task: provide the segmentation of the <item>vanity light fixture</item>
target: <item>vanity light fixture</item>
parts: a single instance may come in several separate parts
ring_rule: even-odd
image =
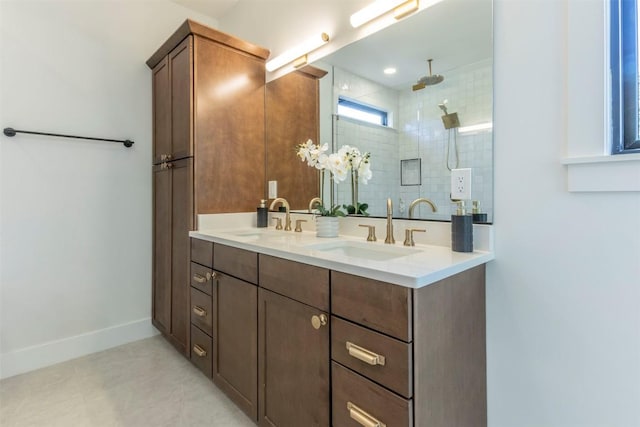
[[[350,22],[353,28],[357,28],[392,10],[394,11],[394,18],[398,20],[418,10],[419,6],[419,0],[377,0],[350,16]]]
[[[320,36],[316,36],[286,51],[280,55],[272,59],[266,63],[266,70],[270,72],[280,68],[285,65],[293,62],[294,67],[297,68],[306,64],[307,62],[307,54],[317,49],[329,41],[329,34],[322,32]]]
[[[460,127],[458,129],[458,133],[468,133],[481,131],[486,130],[491,130],[493,126],[492,122],[484,122],[486,123],[481,123],[479,124]]]

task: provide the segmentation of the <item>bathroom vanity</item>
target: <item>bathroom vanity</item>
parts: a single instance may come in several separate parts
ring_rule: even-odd
[[[405,247],[363,242],[357,238],[321,239],[310,232],[299,233],[250,228],[227,230],[191,232],[191,361],[259,425],[278,426],[486,426],[485,263],[493,257],[490,252],[454,253],[445,247],[418,245],[412,252]],[[343,255],[345,247],[354,248],[349,256]]]

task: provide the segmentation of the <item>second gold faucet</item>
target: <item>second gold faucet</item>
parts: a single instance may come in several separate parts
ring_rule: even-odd
[[[283,198],[277,198],[273,200],[273,201],[270,205],[269,210],[272,211],[276,205],[276,204],[281,203],[285,208],[285,223],[284,230],[287,231],[291,231],[291,223],[290,210],[290,206],[287,200]]]

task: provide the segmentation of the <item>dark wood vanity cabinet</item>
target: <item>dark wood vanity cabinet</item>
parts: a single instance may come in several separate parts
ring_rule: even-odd
[[[152,322],[185,355],[190,355],[189,334],[189,231],[195,229],[197,214],[252,211],[265,194],[264,187],[264,111],[265,61],[270,51],[223,33],[188,20],[146,61],[152,70],[153,142],[153,295]]]
[[[487,422],[486,401],[485,290],[485,267],[481,265],[421,288],[413,289],[338,272],[332,272],[331,288],[332,314],[332,421],[334,426],[377,425],[415,427],[421,426],[448,427],[452,426],[485,427]]]
[[[258,299],[259,350],[258,354],[259,386],[259,425],[283,427],[312,426],[330,426],[330,362],[329,347],[330,343],[329,306],[329,270],[268,256],[260,255],[260,285]]]
[[[257,301],[258,297],[257,278],[257,263],[258,257],[256,253],[234,248],[197,239],[191,239],[191,347],[190,360],[237,404],[246,414],[256,421],[258,416],[257,375]],[[240,278],[255,278],[253,284]]]
[[[213,334],[215,340],[213,360],[213,381],[222,390],[253,420],[258,420],[258,366],[257,362],[258,340],[258,289],[257,285],[258,257],[256,253],[214,243],[214,279],[216,283],[214,299]]]
[[[202,240],[191,239],[191,327],[192,361],[206,374],[244,411],[261,426],[278,427],[316,426],[320,427],[378,425],[412,427],[434,426],[486,427],[485,266],[481,265],[420,288],[410,288]]]

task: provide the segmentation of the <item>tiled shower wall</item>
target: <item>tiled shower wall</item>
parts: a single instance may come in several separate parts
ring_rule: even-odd
[[[449,155],[449,167],[472,168],[472,198],[479,201],[483,212],[487,212],[491,222],[493,205],[492,134],[491,130],[459,135],[456,130],[445,130],[441,118],[443,113],[437,106],[446,98],[449,113],[457,112],[462,127],[492,121],[492,60],[487,60],[444,73],[444,82],[413,92],[409,86],[406,90],[397,91],[372,82],[338,68],[334,69],[334,106],[339,94],[390,111],[392,128],[386,128],[339,117],[334,117],[334,142],[336,149],[345,144],[356,146],[362,151],[370,151],[373,177],[369,184],[359,186],[359,200],[370,204],[369,213],[374,216],[386,216],[386,199],[392,197],[395,217],[407,217],[410,202],[419,197],[430,198],[438,207],[438,212],[434,214],[428,206],[423,203],[414,213],[414,217],[432,219],[449,219],[455,207],[450,201],[450,172],[447,166],[447,150]],[[402,186],[400,179],[400,164],[402,159],[421,159],[421,185]],[[337,186],[337,201],[341,204],[351,204],[351,190],[349,182],[345,181]]]
[[[335,151],[344,145],[356,146],[361,152],[371,152],[370,160],[373,177],[367,185],[359,184],[359,202],[369,204],[368,212],[373,216],[386,216],[386,200],[392,194],[396,193],[400,183],[399,170],[398,132],[395,128],[397,124],[399,95],[397,91],[368,80],[344,70],[334,67],[334,95],[333,106],[337,105],[339,95],[370,105],[375,106],[387,112],[389,120],[389,127],[378,126],[343,117],[333,116],[334,147]],[[352,196],[350,179],[336,186],[336,199],[339,204],[352,204]]]
[[[492,131],[482,131],[475,133],[458,133],[455,129],[446,130],[441,119],[443,113],[438,106],[443,100],[448,99],[447,109],[449,113],[457,112],[461,127],[492,121],[492,60],[487,60],[443,73],[445,78],[443,82],[414,92],[409,88],[399,94],[400,103],[399,126],[400,131],[399,146],[399,159],[421,158],[422,178],[420,186],[399,186],[399,196],[406,206],[417,197],[426,197],[435,202],[438,207],[438,214],[431,214],[431,209],[424,204],[420,204],[420,218],[448,219],[456,207],[450,202],[450,172],[447,166],[447,150],[449,155],[449,167],[472,168],[472,198],[479,201],[482,210],[492,219],[493,200],[492,143]],[[455,145],[458,151],[458,163],[455,162]],[[405,217],[406,212],[398,214]]]

